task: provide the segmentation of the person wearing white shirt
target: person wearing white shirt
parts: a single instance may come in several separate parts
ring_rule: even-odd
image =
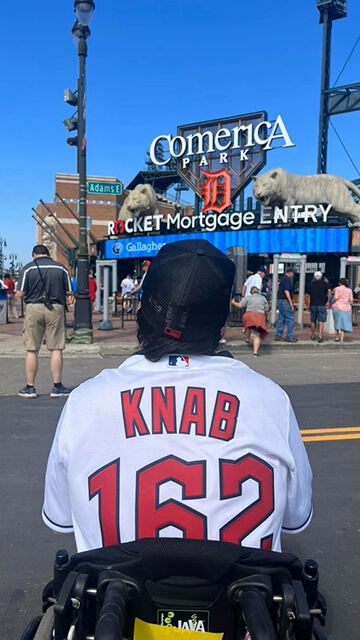
[[[242,298],[252,295],[250,293],[252,287],[256,287],[261,294],[262,285],[262,281],[266,273],[263,269],[259,269],[256,274],[249,276],[245,282],[242,288]]]
[[[135,287],[134,282],[132,279],[131,274],[127,274],[126,278],[122,279],[121,286],[122,298],[124,302],[124,309],[128,312],[132,311],[132,307],[130,299],[130,295],[134,288]]]
[[[140,291],[140,296],[141,298],[141,293],[145,277],[146,277],[148,269],[151,264],[152,263],[148,260],[144,260],[141,264],[143,275],[140,283],[134,287],[133,291],[131,292],[134,294]]]
[[[105,370],[73,391],[61,415],[50,454],[46,473],[43,521],[56,532],[74,532],[78,550],[82,551],[143,538],[170,537],[216,540],[268,550],[281,551],[281,533],[297,533],[306,528],[312,517],[311,469],[292,406],[286,393],[276,384],[217,348],[228,314],[235,269],[230,259],[205,240],[186,240],[165,244],[151,263],[144,281],[141,307],[137,314],[139,349],[118,368]]]

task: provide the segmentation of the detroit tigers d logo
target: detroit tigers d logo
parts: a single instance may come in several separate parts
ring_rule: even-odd
[[[201,170],[204,175],[208,177],[205,183],[201,186],[200,193],[204,200],[204,206],[202,210],[202,214],[208,211],[214,211],[220,214],[231,205],[231,177],[229,173],[226,169],[222,169],[216,172],[208,172],[204,170]]]

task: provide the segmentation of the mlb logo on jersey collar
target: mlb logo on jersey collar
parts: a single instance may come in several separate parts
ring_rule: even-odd
[[[168,367],[181,369],[190,368],[190,360],[189,356],[179,355],[171,355],[168,357],[168,361],[167,365]]]

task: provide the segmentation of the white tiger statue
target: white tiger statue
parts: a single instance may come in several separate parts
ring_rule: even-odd
[[[159,213],[156,195],[154,189],[148,184],[138,184],[134,189],[130,191],[120,210],[119,219],[125,220],[129,218],[134,218],[147,215],[155,215]]]
[[[325,174],[320,174],[305,176],[292,174],[281,168],[277,168],[254,177],[253,195],[262,206],[271,206],[319,204],[331,205],[336,215],[350,219],[356,226],[360,226],[360,204],[355,202],[350,193],[351,192],[360,199],[360,190],[355,184],[341,177]]]
[[[47,225],[47,227],[43,230],[42,239],[42,244],[47,247],[51,258],[56,260],[57,247],[55,242],[54,237],[47,228],[48,226],[54,231],[56,236],[56,226],[57,224],[55,216],[51,215],[47,215],[44,219]]]

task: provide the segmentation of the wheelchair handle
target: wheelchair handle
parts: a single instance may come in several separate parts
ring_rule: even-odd
[[[106,592],[103,605],[101,609],[99,619],[95,629],[94,640],[119,640],[122,636],[122,631],[124,624],[126,612],[126,608],[129,597],[125,583],[120,580],[114,580],[110,582]]]
[[[254,587],[247,587],[240,593],[239,600],[243,617],[249,632],[251,636],[252,640],[277,640],[277,636],[267,607],[263,597],[258,589]]]

